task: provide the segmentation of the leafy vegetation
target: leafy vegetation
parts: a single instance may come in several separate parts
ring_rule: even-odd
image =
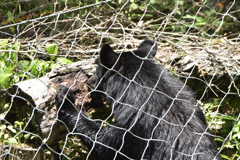
[[[232,102],[233,97],[230,98],[232,99],[227,99],[222,102],[220,98],[215,98],[208,101],[210,102],[200,103],[202,107],[203,111],[205,111],[205,116],[210,127],[211,132],[218,137],[215,138],[215,139],[219,147],[218,149],[221,150],[221,157],[228,160],[239,159],[240,157],[240,127],[239,112],[238,110],[234,110],[230,111],[229,108],[226,110],[224,109],[230,105],[228,104]],[[239,108],[240,99],[235,99],[233,103],[237,103],[236,104],[229,107],[234,108]],[[225,139],[221,138],[223,137],[228,137]],[[227,111],[229,113],[223,113]]]
[[[70,64],[73,62],[72,61],[66,58],[64,58],[60,57],[55,60],[55,56],[58,52],[58,48],[55,44],[50,44],[46,45],[46,51],[50,56],[50,61],[46,61],[37,59],[34,58],[34,53],[35,51],[30,50],[28,56],[32,59],[30,60],[22,60],[18,61],[19,52],[18,54],[17,50],[18,52],[22,46],[18,43],[11,45],[8,44],[8,40],[0,40],[0,49],[6,51],[0,53],[0,84],[2,88],[7,88],[14,84],[27,79],[40,77],[44,75],[48,72],[57,64]]]

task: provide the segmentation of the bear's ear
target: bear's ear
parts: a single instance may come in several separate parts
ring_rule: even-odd
[[[109,44],[104,44],[101,49],[100,52],[100,60],[103,65],[109,68],[112,68],[113,64],[114,65],[118,58],[118,54],[116,54],[110,46]],[[120,63],[119,61],[115,66],[114,68],[116,69],[117,66],[119,66],[119,62]]]
[[[146,57],[148,54],[148,58],[153,59],[156,54],[157,50],[157,43],[152,40],[147,39],[143,41],[139,46],[137,50],[138,52],[139,50],[140,54],[139,56],[144,57]]]

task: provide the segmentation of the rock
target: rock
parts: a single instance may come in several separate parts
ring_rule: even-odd
[[[195,62],[194,61],[191,57],[192,56],[187,55],[189,56],[184,57],[183,59],[176,63],[176,64],[178,67],[179,69],[180,67],[181,72],[191,72],[194,66],[197,67],[198,67],[197,63]]]

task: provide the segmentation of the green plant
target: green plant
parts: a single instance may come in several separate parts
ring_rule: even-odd
[[[29,79],[35,77],[40,77],[44,75],[48,72],[57,64],[59,65],[70,64],[72,63],[72,61],[66,58],[60,57],[55,60],[55,56],[58,52],[58,47],[54,44],[47,44],[46,46],[46,50],[47,52],[50,56],[50,61],[46,61],[37,59],[31,60],[22,60],[18,61],[18,54],[20,54],[15,51],[20,51],[21,46],[19,43],[9,44],[8,45],[8,40],[2,39],[4,40],[0,40],[0,49],[4,50],[8,50],[5,52],[1,52],[0,55],[0,84],[3,88],[7,88],[23,79]],[[32,57],[31,53],[28,57]],[[25,74],[27,73],[31,72],[30,73],[32,74]]]
[[[17,67],[16,63],[17,59],[17,53],[13,51],[17,51],[20,49],[20,45],[17,43],[8,45],[8,40],[1,40],[0,43],[0,49],[6,50],[10,50],[6,52],[1,52],[0,55],[0,83],[3,88],[6,88],[13,84],[17,82],[17,77],[13,74]]]
[[[221,136],[214,139],[218,142],[218,147],[219,151],[221,148],[221,157],[224,159],[230,160],[234,160],[240,158],[240,122],[238,114],[234,115],[220,114],[219,108],[221,107],[223,108],[225,104],[229,104],[229,99],[227,99],[221,103],[221,98],[215,98],[206,103],[198,102],[200,103],[205,115],[207,122],[210,126],[210,130],[216,135]],[[226,138],[221,138],[219,137],[228,137]],[[231,108],[233,107],[235,106],[231,106]]]

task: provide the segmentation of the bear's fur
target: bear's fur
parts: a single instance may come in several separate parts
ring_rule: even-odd
[[[155,42],[151,40],[144,40],[140,45],[136,51],[130,52],[115,53],[109,45],[105,43],[100,52],[100,62],[95,75],[90,78],[88,83],[93,92],[100,92],[105,95],[107,102],[110,107],[111,112],[110,116],[114,117],[114,122],[105,127],[101,124],[95,121],[104,122],[99,120],[93,120],[88,117],[82,112],[77,112],[68,100],[64,100],[60,92],[57,96],[58,108],[60,108],[59,117],[71,130],[75,127],[73,132],[78,134],[84,144],[91,150],[96,159],[104,160],[119,159],[125,159],[178,160],[207,160],[220,159],[213,138],[208,130],[205,118],[194,97],[194,93],[177,78],[167,72],[157,65],[153,59],[157,51],[157,46]],[[69,95],[73,94],[68,88],[62,87],[60,91],[65,94],[69,91]],[[74,103],[74,99],[69,100]]]

